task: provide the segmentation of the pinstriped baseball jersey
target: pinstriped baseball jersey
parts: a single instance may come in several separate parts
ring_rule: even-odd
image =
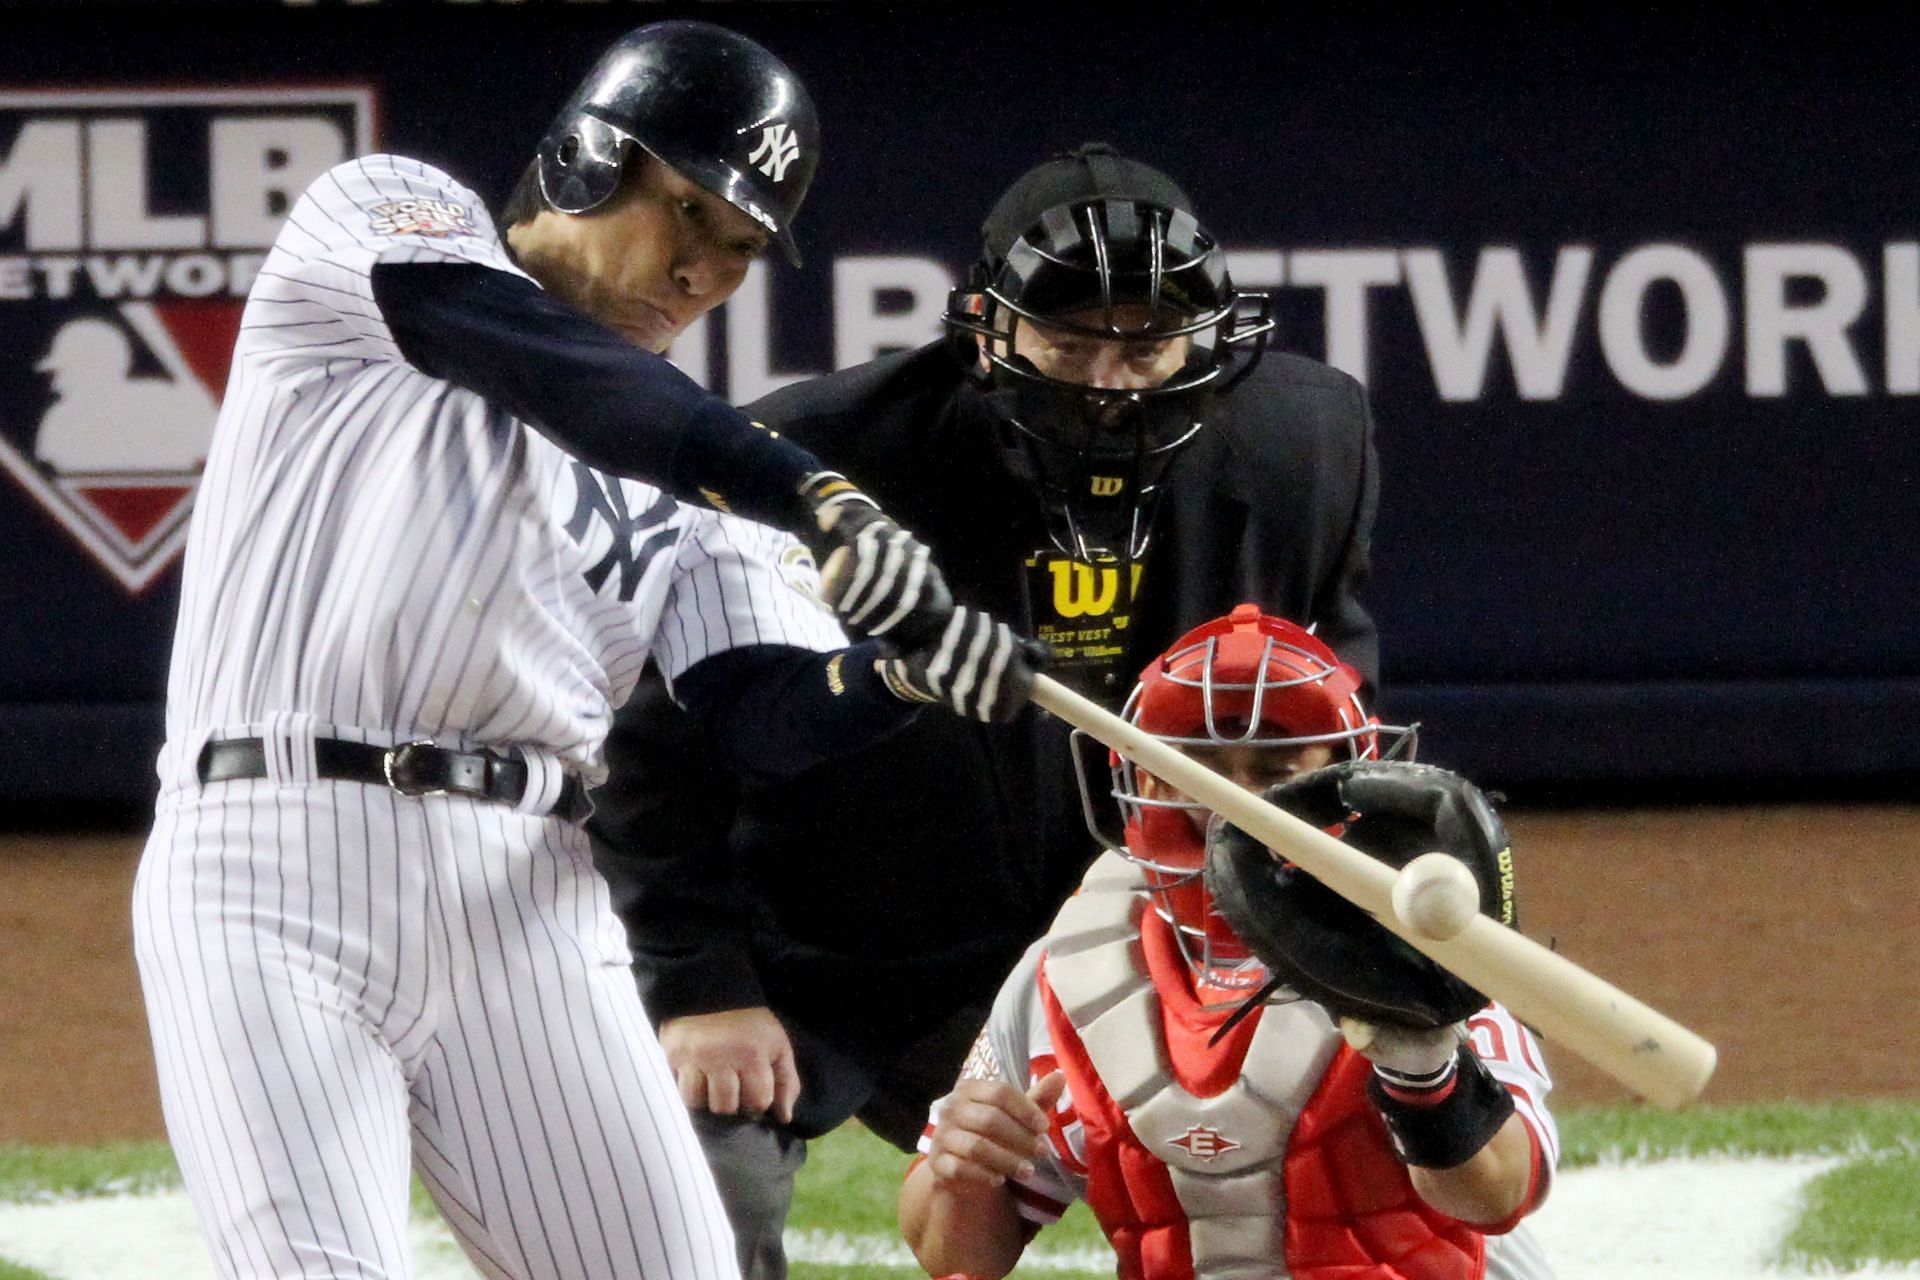
[[[417,1169],[475,1264],[491,1280],[725,1280],[738,1274],[726,1216],[630,974],[628,948],[580,826],[550,814],[568,772],[597,780],[609,717],[651,659],[672,679],[716,652],[758,643],[835,650],[846,637],[814,598],[811,560],[786,535],[593,470],[488,400],[410,365],[381,314],[369,274],[379,262],[460,262],[519,274],[474,194],[423,164],[383,155],[326,173],[294,207],[249,299],[191,530],[170,679],[161,797],[135,889],[135,937],[169,1135],[222,1276],[405,1277],[408,1164]],[[319,777],[319,738],[518,751],[529,775],[518,806],[464,795],[404,795],[379,782]],[[260,738],[266,776],[199,782],[204,742]]]
[[[599,780],[598,744],[649,655],[670,679],[712,652],[741,643],[778,643],[823,650],[846,643],[837,623],[806,594],[810,564],[791,539],[757,524],[679,503],[652,486],[595,472],[476,394],[418,371],[403,358],[371,295],[370,269],[379,262],[467,262],[519,274],[476,195],[438,171],[403,157],[375,156],[341,165],[318,180],[293,209],[249,299],[191,528],[170,681],[164,785],[182,786],[204,736],[241,737],[287,715],[333,729],[387,729],[401,737],[546,749],[571,770]]]

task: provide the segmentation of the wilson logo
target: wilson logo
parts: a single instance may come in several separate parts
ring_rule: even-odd
[[[1048,563],[1051,580],[1054,612],[1061,619],[1104,616],[1112,611],[1118,599],[1120,570],[1117,565],[1092,565],[1082,562],[1060,559]],[[1132,590],[1137,591],[1144,565],[1134,564],[1132,568]]]

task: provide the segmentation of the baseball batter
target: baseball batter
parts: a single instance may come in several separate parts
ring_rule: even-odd
[[[952,1094],[936,1105],[901,1197],[901,1227],[929,1273],[1000,1277],[1013,1267],[1028,1240],[1075,1200],[1087,1200],[1116,1250],[1122,1280],[1478,1280],[1545,1280],[1551,1273],[1520,1220],[1544,1198],[1558,1141],[1545,1101],[1550,1083],[1532,1035],[1504,1010],[1446,976],[1451,1010],[1423,1029],[1390,1024],[1392,991],[1377,1004],[1376,1023],[1340,1014],[1343,1002],[1387,974],[1405,984],[1410,1009],[1430,994],[1363,932],[1377,926],[1303,876],[1279,889],[1277,919],[1248,924],[1244,940],[1216,909],[1249,899],[1223,883],[1222,832],[1207,840],[1209,814],[1150,775],[1117,763],[1114,786],[1127,826],[1008,980]],[[1386,730],[1363,711],[1357,675],[1304,630],[1245,606],[1188,634],[1145,672],[1126,709],[1131,720],[1237,780],[1323,822],[1322,800],[1339,799],[1347,840],[1376,850],[1383,830],[1412,850],[1448,847],[1433,814],[1479,793],[1443,770],[1377,759]],[[1346,970],[1337,941],[1324,932],[1292,957],[1266,937],[1340,929],[1373,951]],[[1275,863],[1254,845],[1251,876],[1272,876]],[[1481,833],[1505,846],[1489,808]],[[1462,854],[1494,856],[1483,840]]]
[[[769,52],[705,23],[660,23],[616,43],[562,113],[509,212],[505,243],[474,193],[431,167],[397,156],[371,156],[326,173],[296,204],[249,298],[191,529],[172,665],[157,817],[135,888],[136,941],[170,1138],[223,1276],[404,1277],[410,1161],[478,1266],[489,1277],[712,1277],[736,1273],[726,1219],[626,967],[631,959],[580,830],[610,716],[648,661],[745,765],[779,777],[891,731],[925,701],[988,720],[1012,714],[1031,678],[1027,649],[1001,624],[953,606],[924,549],[852,486],[679,375],[656,353],[739,283],[752,257],[790,234],[819,137],[805,89]],[[853,645],[817,595],[812,555],[829,556],[825,596],[857,629],[898,639]],[[805,545],[747,517],[801,531]]]

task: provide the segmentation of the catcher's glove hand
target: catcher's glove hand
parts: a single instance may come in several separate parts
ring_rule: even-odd
[[[1205,878],[1216,909],[1279,983],[1326,1008],[1335,1018],[1353,1018],[1389,1027],[1440,1028],[1461,1021],[1487,1004],[1485,996],[1388,931],[1370,915],[1234,827],[1216,820],[1210,833]],[[1265,799],[1315,825],[1335,831],[1349,844],[1397,868],[1425,852],[1441,850],[1461,859],[1480,883],[1482,913],[1511,926],[1515,920],[1510,845],[1504,826],[1482,793],[1459,775],[1430,766],[1398,761],[1356,761],[1321,769],[1267,790]]]
[[[880,662],[880,673],[889,690],[906,701],[942,704],[960,716],[987,722],[1007,723],[1016,717],[1030,695],[1034,676],[1045,663],[1046,649],[1034,641],[1020,637],[1009,626],[984,613],[961,606],[953,609],[947,626],[930,641]]]
[[[818,472],[806,478],[800,495],[811,511],[813,528],[798,532],[821,570],[821,597],[849,629],[867,636],[885,636],[907,646],[922,643],[942,633],[953,614],[953,601],[940,570],[932,563],[930,548],[884,514],[869,496],[836,472]]]

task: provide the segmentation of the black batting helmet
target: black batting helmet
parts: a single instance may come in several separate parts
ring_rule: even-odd
[[[800,258],[790,228],[813,176],[818,160],[819,130],[815,108],[804,86],[789,68],[765,48],[738,33],[698,20],[656,22],[631,32],[607,50],[558,115],[540,145],[537,158],[541,193],[552,207],[564,213],[582,214],[605,202],[617,188],[632,144],[641,148],[749,215],[769,232],[796,266]]]
[[[1196,222],[1188,195],[1165,174],[1096,142],[1044,162],[1018,179],[993,207],[983,227],[984,251],[967,284],[953,292],[944,321],[970,360],[984,354],[987,407],[1011,432],[1010,462],[1036,484],[1056,547],[1082,560],[1102,554],[1130,560],[1144,553],[1163,472],[1174,454],[1201,430],[1206,398],[1230,386],[1257,362],[1273,322],[1267,296],[1236,291],[1227,273],[1225,250]],[[1016,329],[1026,322],[1092,339],[1126,342],[1185,340],[1185,364],[1158,386],[1121,389],[1093,387],[1050,376],[1016,351]]]

